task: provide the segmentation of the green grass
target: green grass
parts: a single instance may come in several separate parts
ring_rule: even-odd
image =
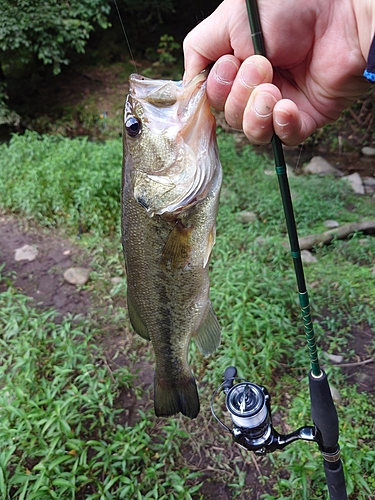
[[[64,225],[76,231],[81,224],[84,231],[91,231],[98,235],[109,235],[118,231],[118,226],[121,177],[121,142],[115,140],[102,143],[89,142],[86,137],[72,141],[65,138],[45,135],[41,136],[33,132],[26,132],[23,136],[13,135],[9,146],[4,144],[0,145],[1,166],[0,173],[0,193],[1,205],[4,209],[35,220],[44,226],[51,227]]]
[[[120,423],[123,409],[116,409],[114,403],[120,389],[132,387],[132,376],[126,368],[111,371],[102,361],[103,355],[94,343],[94,332],[86,322],[78,323],[71,318],[64,318],[61,323],[56,323],[54,312],[42,312],[32,307],[29,300],[10,286],[0,294],[0,381],[0,493],[3,500],[12,498],[32,500],[37,499],[111,499],[128,498],[189,499],[200,487],[191,483],[196,475],[178,462],[177,452],[182,440],[187,437],[177,420],[166,421],[156,430],[159,439],[155,440],[155,424],[150,414],[143,414],[133,427]]]
[[[113,372],[113,380],[100,362],[100,349],[94,346],[100,334],[89,322],[77,323],[66,317],[60,325],[53,321],[53,315],[32,308],[25,298],[10,287],[0,297],[0,332],[2,340],[0,426],[0,479],[3,498],[77,498],[100,499],[135,498],[172,499],[199,498],[199,481],[190,471],[181,451],[181,443],[188,442],[192,449],[211,456],[207,446],[219,439],[220,429],[209,440],[193,420],[188,426],[190,437],[179,417],[157,423],[152,413],[142,414],[138,423],[131,427],[121,424],[121,411],[115,406],[116,396],[123,386],[133,388],[132,377],[127,369]],[[255,155],[249,146],[237,153],[233,139],[220,132],[218,139],[224,171],[224,182],[217,224],[217,239],[211,264],[211,298],[223,329],[223,342],[215,355],[204,360],[192,342],[190,360],[199,381],[203,412],[208,413],[208,401],[214,388],[220,384],[226,367],[234,363],[242,377],[267,386],[272,395],[274,411],[279,411],[291,429],[311,423],[306,375],[309,367],[291,256],[284,248],[286,230],[276,176],[265,175],[265,170],[273,170],[269,160]],[[104,334],[128,322],[124,308],[117,302],[127,294],[124,282],[109,286],[109,276],[124,276],[120,242],[120,211],[121,143],[117,140],[100,143],[27,133],[23,136],[13,136],[10,146],[0,145],[0,209],[34,220],[45,227],[58,228],[75,235],[80,224],[84,230],[80,244],[89,252],[93,262],[93,277],[87,286],[101,301],[99,324]],[[314,250],[318,263],[305,267],[317,337],[323,350],[348,357],[347,343],[353,330],[365,324],[373,328],[375,321],[375,285],[372,270],[375,264],[375,238],[356,235]],[[351,499],[367,500],[375,487],[374,456],[371,445],[374,424],[374,398],[348,385],[339,369],[327,367],[330,379],[340,391],[342,399],[338,407],[341,429],[340,439]],[[325,230],[324,219],[336,219],[342,224],[367,217],[374,212],[374,199],[352,195],[346,183],[336,179],[299,176],[290,179],[298,228],[300,236]],[[314,444],[296,443],[269,458],[272,467],[268,481],[274,485],[274,495],[265,495],[266,500],[286,498],[305,499],[324,498],[327,494],[319,451]],[[235,463],[230,481],[235,496],[245,499],[250,495],[252,486],[246,486],[243,470]],[[238,221],[238,212],[249,209],[257,214],[256,222],[244,224]],[[214,466],[220,471],[229,454],[224,453]],[[136,359],[137,352],[128,351],[129,359]],[[368,355],[375,355],[373,343]],[[219,480],[227,483],[224,472]],[[219,445],[229,447],[228,439]]]

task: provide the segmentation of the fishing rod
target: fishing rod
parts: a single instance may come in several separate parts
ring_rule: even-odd
[[[295,220],[282,144],[280,138],[274,134],[272,140],[272,146],[276,170],[286,223],[296,278],[302,316],[309,352],[311,368],[309,372],[309,386],[313,426],[306,426],[286,435],[281,435],[273,428],[272,421],[270,396],[266,388],[237,377],[236,367],[228,367],[225,371],[223,384],[214,392],[211,402],[211,411],[222,427],[231,433],[235,441],[246,449],[261,455],[283,448],[296,440],[302,440],[316,442],[322,454],[326,479],[330,500],[347,500],[347,496],[343,466],[340,456],[338,415],[332,397],[326,373],[321,368],[319,364],[315,335],[312,321],[308,294],[306,286]],[[257,0],[246,0],[247,9],[255,54],[267,57],[258,10]],[[219,419],[214,410],[215,399],[221,390],[226,394],[226,406],[234,425],[231,429]]]

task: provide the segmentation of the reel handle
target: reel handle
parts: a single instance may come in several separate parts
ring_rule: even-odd
[[[222,385],[222,389],[226,392],[233,387],[234,380],[237,376],[237,370],[234,366],[230,366],[228,367],[227,367],[224,373],[224,381]]]

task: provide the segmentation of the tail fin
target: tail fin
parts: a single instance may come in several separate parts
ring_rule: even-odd
[[[199,413],[200,407],[199,398],[194,377],[192,375],[185,380],[180,380],[174,383],[162,381],[162,383],[155,377],[154,392],[154,404],[156,416],[163,417],[171,416],[180,412],[184,415],[190,418],[196,418]]]

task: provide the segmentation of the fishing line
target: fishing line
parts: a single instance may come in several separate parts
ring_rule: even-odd
[[[124,25],[122,19],[118,6],[117,1],[115,0],[113,0],[115,5],[120,22],[123,32],[127,45],[131,59],[136,74],[138,72],[135,63],[135,59],[134,59],[130,44]]]
[[[299,147],[299,152],[295,167],[295,168],[296,173],[299,169],[299,167],[301,159],[303,147],[302,144]]]

